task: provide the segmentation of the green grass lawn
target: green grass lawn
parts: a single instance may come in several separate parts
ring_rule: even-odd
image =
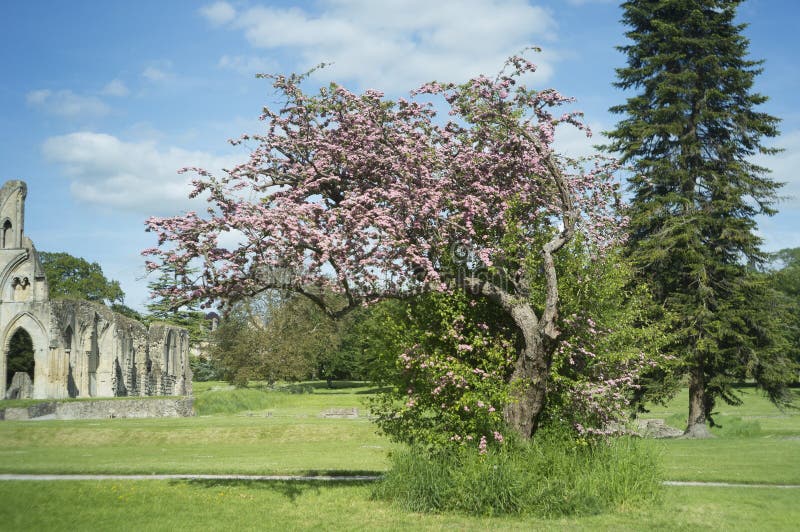
[[[371,485],[273,482],[167,481],[61,481],[57,482],[5,482],[0,485],[0,522],[5,530],[309,530],[540,530],[567,529],[634,530],[654,529],[671,530],[794,530],[800,519],[797,490],[676,487],[666,489],[660,505],[651,507],[622,509],[613,513],[575,518],[544,520],[525,518],[481,518],[452,514],[418,514],[401,511],[386,502],[371,500]]]
[[[0,482],[0,528],[19,530],[101,529],[106,530],[256,530],[269,529],[422,530],[553,529],[716,529],[791,530],[800,522],[800,489],[667,487],[656,507],[622,508],[613,513],[556,520],[469,517],[455,514],[423,515],[404,512],[383,501],[370,500],[370,483],[320,483],[189,481],[60,481],[56,482]],[[0,473],[246,473],[253,474],[381,472],[387,467],[386,455],[395,446],[377,433],[362,402],[370,390],[358,385],[330,390],[317,382],[311,394],[259,390],[232,390],[219,383],[197,383],[196,390],[198,410],[217,413],[182,419],[131,419],[0,422]],[[779,411],[750,389],[743,407],[719,407],[717,439],[701,441],[673,440],[648,442],[662,455],[667,479],[756,483],[800,483],[800,414]],[[647,416],[663,418],[677,427],[683,424],[686,397],[679,397],[665,407],[654,408]],[[328,419],[320,414],[332,408],[359,408],[358,419]]]
[[[65,421],[8,421],[0,423],[0,472],[35,473],[226,473],[257,474],[379,472],[386,469],[386,455],[392,444],[377,434],[375,425],[368,420],[364,400],[370,388],[356,387],[335,389],[319,388],[312,393],[299,394],[258,390],[231,390],[222,383],[198,383],[196,400],[199,412],[229,410],[229,412],[186,418],[85,420]],[[323,418],[322,413],[335,408],[359,408],[358,419]]]
[[[662,454],[666,477],[671,480],[720,481],[743,483],[800,484],[800,413],[796,409],[780,411],[763,396],[753,388],[740,388],[744,404],[738,407],[721,404],[717,406],[715,420],[721,426],[711,429],[716,438],[708,440],[686,440],[680,439],[649,441]],[[685,428],[688,405],[688,392],[684,391],[667,405],[654,407],[643,417],[662,418],[676,428]],[[796,403],[800,406],[800,393],[796,392]]]

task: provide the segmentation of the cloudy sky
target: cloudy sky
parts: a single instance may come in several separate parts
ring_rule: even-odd
[[[148,296],[140,250],[155,243],[142,227],[147,216],[176,214],[193,207],[187,198],[187,176],[175,173],[181,166],[224,168],[245,157],[245,148],[227,146],[227,139],[259,129],[258,114],[274,97],[266,81],[254,78],[254,73],[302,71],[321,62],[334,63],[319,74],[314,82],[337,81],[354,89],[378,88],[395,97],[428,80],[459,81],[480,73],[495,74],[505,58],[532,44],[544,50],[531,58],[540,66],[535,83],[573,96],[596,133],[613,126],[615,119],[606,110],[624,97],[610,85],[624,58],[614,47],[625,43],[618,1],[595,0],[323,0],[303,2],[246,0],[210,3],[180,0],[96,1],[7,0],[0,9],[0,180],[21,179],[28,183],[26,232],[41,251],[64,251],[100,263],[107,276],[121,281],[128,305],[142,309]],[[738,12],[751,42],[751,57],[767,61],[755,87],[771,99],[762,109],[782,118],[782,136],[773,142],[786,151],[761,162],[774,170],[776,179],[787,183],[780,215],[759,222],[767,250],[800,246],[800,62],[799,5],[793,0],[747,0]],[[564,151],[588,153],[592,143],[567,130],[558,142]]]

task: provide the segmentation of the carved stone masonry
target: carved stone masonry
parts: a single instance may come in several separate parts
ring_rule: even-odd
[[[187,330],[165,324],[154,324],[149,327],[112,311],[103,305],[86,301],[49,299],[47,280],[33,243],[23,232],[26,185],[23,181],[8,181],[0,190],[0,339],[3,343],[0,358],[0,395],[28,393],[21,375],[11,387],[7,377],[8,359],[13,337],[22,330],[29,336],[33,347],[32,376],[32,398],[101,397],[163,395],[192,395],[192,374],[189,365],[189,339]]]

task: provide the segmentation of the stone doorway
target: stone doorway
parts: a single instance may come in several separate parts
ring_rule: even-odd
[[[20,327],[9,338],[6,351],[6,384],[10,387],[3,391],[4,397],[21,399],[32,397],[33,383],[35,372],[35,362],[33,341],[31,336],[24,328]]]

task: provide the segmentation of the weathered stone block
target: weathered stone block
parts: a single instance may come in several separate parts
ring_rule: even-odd
[[[12,378],[11,384],[8,389],[5,395],[5,399],[28,399],[33,397],[33,383],[29,375],[24,372],[16,372]]]

